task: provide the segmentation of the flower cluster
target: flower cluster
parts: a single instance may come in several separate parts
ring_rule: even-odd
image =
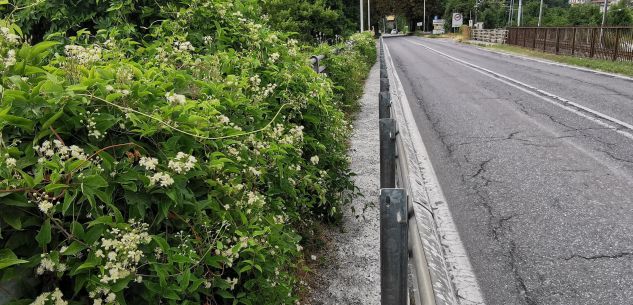
[[[45,271],[52,272],[64,272],[67,270],[67,266],[65,264],[61,263],[57,263],[52,260],[47,254],[41,254],[41,258],[40,265],[37,267],[36,272],[38,275],[42,275]]]
[[[171,92],[169,92],[165,94],[165,97],[167,100],[169,102],[176,105],[184,105],[186,102],[186,97],[183,95],[178,94]]]
[[[54,140],[51,142],[47,140],[41,143],[41,145],[32,147],[42,157],[37,161],[41,163],[52,158],[52,157],[57,156],[63,161],[68,160],[72,158],[80,160],[86,160],[87,157],[83,149],[75,145],[67,146],[59,140]]]
[[[102,51],[101,47],[97,45],[93,45],[87,48],[82,46],[76,45],[65,45],[64,52],[67,57],[73,60],[82,65],[87,65],[99,61],[101,58],[101,51]]]
[[[55,288],[55,290],[51,292],[45,292],[39,295],[30,305],[44,305],[49,303],[47,302],[52,302],[52,304],[57,305],[67,305],[68,303],[67,301],[63,300],[63,294],[60,290],[59,288]]]
[[[194,156],[189,155],[182,152],[178,152],[175,158],[169,161],[168,166],[171,169],[175,172],[179,174],[185,174],[195,167],[197,160]]]
[[[150,185],[153,185],[158,184],[162,187],[166,187],[170,186],[175,182],[173,178],[167,173],[162,172],[158,172],[151,175],[153,176],[148,176],[148,177],[150,181]]]
[[[173,43],[175,44],[174,45],[179,52],[195,51],[194,50],[194,48],[192,44],[188,41],[180,42],[181,41],[177,41]]]
[[[33,192],[31,194],[31,198],[32,198],[31,202],[35,202],[37,204],[38,208],[41,212],[46,214],[47,213],[58,203],[55,198],[50,197],[49,195],[45,193]]]
[[[114,304],[115,304],[116,299],[116,295],[112,292],[111,292],[109,288],[105,287],[99,287],[89,293],[89,297],[93,300],[93,305]]]
[[[105,258],[104,272],[99,277],[102,284],[114,283],[135,273],[137,267],[144,255],[143,251],[139,249],[141,245],[148,244],[151,240],[151,236],[147,233],[149,225],[145,223],[137,222],[133,219],[129,219],[130,226],[124,229],[112,228],[107,232],[112,238],[102,238],[100,242],[100,248],[94,252],[96,257]]]
[[[0,27],[0,35],[4,38],[4,42],[8,44],[9,45],[15,45],[19,43],[20,41],[20,36],[14,34],[10,32],[9,28],[4,27]]]
[[[304,126],[294,126],[293,128],[289,130],[289,132],[285,135],[283,137],[279,142],[282,144],[292,144],[300,142],[304,141],[303,140],[303,132]]]
[[[139,165],[143,166],[147,171],[155,170],[157,165],[158,165],[158,159],[149,157],[141,157],[139,161]]]
[[[6,58],[3,59],[3,63],[4,67],[8,68],[16,64],[16,54],[15,50],[9,50],[7,53],[7,54]]]
[[[17,160],[14,158],[10,157],[10,155],[9,154],[5,154],[5,158],[4,162],[6,167],[8,168],[12,168],[16,167],[17,163]]]

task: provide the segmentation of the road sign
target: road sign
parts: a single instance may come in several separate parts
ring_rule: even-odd
[[[463,17],[461,13],[453,13],[452,18],[452,26],[453,28],[462,26],[463,22]]]
[[[417,22],[416,26],[417,25],[418,26],[422,26],[423,24],[423,22]]]
[[[434,20],[433,21],[433,34],[444,34],[444,26],[445,22],[444,19],[436,19]]]

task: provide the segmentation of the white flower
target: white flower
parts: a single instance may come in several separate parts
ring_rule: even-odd
[[[105,87],[106,91],[111,92],[115,90],[113,86],[112,85],[108,85]]]
[[[10,67],[16,64],[16,51],[14,50],[10,50],[7,52],[7,56],[4,60],[4,66],[6,67]]]
[[[169,174],[161,172],[157,172],[159,173],[156,173],[152,176],[148,176],[148,177],[150,181],[150,185],[159,184],[161,185],[159,186],[166,187],[171,186],[174,182],[174,180]]]
[[[143,166],[147,170],[155,170],[157,165],[158,165],[158,159],[154,158],[142,157],[141,158],[139,162],[139,165]]]
[[[318,258],[314,255],[311,255],[311,259],[314,261],[318,260],[316,259]]]
[[[197,160],[194,156],[189,155],[182,152],[178,152],[175,158],[168,162],[168,167],[178,174],[185,174],[195,167]]]
[[[101,57],[101,47],[97,45],[93,45],[87,48],[81,46],[75,45],[66,45],[64,49],[65,54],[68,58],[78,61],[76,62],[83,65],[87,65],[91,63],[99,61]]]
[[[280,54],[275,52],[276,53],[272,53],[270,56],[271,61],[274,62],[278,60],[280,58]]]
[[[315,165],[318,164],[319,161],[319,157],[315,155],[316,156],[311,157],[310,162]]]
[[[223,124],[227,124],[231,121],[230,120],[227,116],[223,115],[220,115],[217,117],[219,121]]]
[[[38,205],[38,207],[43,213],[47,213],[53,206],[53,204],[47,200],[42,200]]]
[[[10,168],[15,167],[17,163],[17,160],[13,158],[7,158],[5,161],[7,167]]]
[[[248,170],[253,174],[256,176],[260,176],[261,175],[261,171],[259,171],[253,167],[249,167],[249,169]]]
[[[184,95],[176,94],[172,92],[169,92],[165,94],[166,99],[171,103],[173,104],[184,105],[186,102],[186,98]]]
[[[228,284],[230,284],[231,285],[230,290],[233,290],[235,286],[238,282],[238,279],[236,278],[228,278],[227,280]]]
[[[116,295],[112,292],[108,294],[105,300],[107,304],[108,303],[113,303],[116,299]]]

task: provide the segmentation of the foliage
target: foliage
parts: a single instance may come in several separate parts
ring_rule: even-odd
[[[335,217],[353,192],[346,153],[346,139],[350,128],[333,92],[343,90],[326,77],[312,72],[296,40],[262,25],[260,4],[255,0],[183,0],[180,10],[162,10],[154,14],[165,18],[149,26],[143,40],[117,28],[93,31],[77,30],[75,36],[52,35],[50,39],[31,46],[18,26],[7,22],[0,23],[0,163],[0,218],[0,278],[29,288],[16,304],[163,304],[289,304],[295,302],[295,271],[301,256],[301,231],[314,220]],[[361,43],[347,54],[370,63],[369,37],[354,37]],[[331,73],[341,75],[334,64]],[[124,1],[127,6],[140,2]],[[349,68],[349,62],[338,67]]]
[[[367,74],[376,57],[376,50],[375,41],[369,33],[357,33],[350,37],[349,44],[332,47],[322,45],[316,52],[320,54],[326,54],[325,64],[329,78],[337,85],[334,88],[335,103],[347,113],[352,113],[358,109],[358,100],[361,96],[363,92],[364,81]]]
[[[41,41],[45,35],[57,32],[67,33],[71,35],[82,29],[94,32],[101,29],[109,29],[116,28],[126,35],[141,32],[155,21],[166,16],[160,12],[162,7],[166,11],[177,11],[179,2],[171,0],[114,0],[110,1],[96,0],[79,1],[55,0],[15,0],[0,13],[3,18],[9,17],[18,25],[27,36],[33,36],[33,40],[37,42]]]
[[[326,5],[326,0],[269,0],[264,7],[264,12],[270,17],[270,24],[278,30],[297,33],[297,38],[303,41],[315,41],[316,37],[322,36],[326,39],[331,39],[338,35],[343,35],[347,36],[352,33],[355,26],[356,25],[344,17],[342,9],[334,9]]]

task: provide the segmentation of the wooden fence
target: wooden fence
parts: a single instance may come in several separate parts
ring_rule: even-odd
[[[502,29],[470,29],[470,39],[478,41],[493,43],[505,43],[508,35],[508,30]]]
[[[616,61],[633,61],[633,27],[510,27],[507,42],[508,44],[515,45],[551,53],[558,54],[611,60]]]

